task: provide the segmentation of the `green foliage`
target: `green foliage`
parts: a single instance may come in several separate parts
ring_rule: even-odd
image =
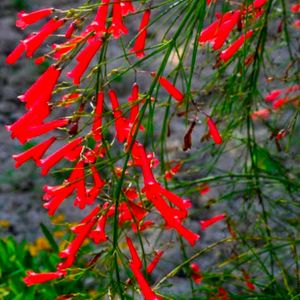
[[[84,290],[83,280],[81,278],[70,276],[66,279],[51,283],[27,287],[23,281],[27,270],[39,271],[45,269],[46,271],[55,270],[58,260],[56,252],[46,250],[42,250],[38,252],[37,256],[32,256],[28,249],[29,245],[26,241],[18,242],[11,237],[0,239],[0,299],[5,300],[35,300],[37,299],[42,300],[55,299],[59,296],[69,294],[75,297],[72,299],[90,299],[88,295]],[[49,231],[48,231],[47,235],[51,235]]]

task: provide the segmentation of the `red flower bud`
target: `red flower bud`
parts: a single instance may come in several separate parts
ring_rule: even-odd
[[[255,285],[250,281],[251,279],[248,273],[247,271],[246,273],[246,271],[242,269],[243,276],[246,283],[246,285],[248,289],[253,291],[254,289],[255,291]]]
[[[153,259],[147,267],[146,271],[147,271],[148,274],[151,274],[155,268],[159,261],[161,257],[164,253],[163,251],[157,251],[156,250],[155,255]]]
[[[192,263],[190,264],[191,272],[192,270],[191,276],[193,280],[196,284],[200,284],[203,279],[203,276],[200,271],[200,267],[196,263]]]
[[[76,28],[76,22],[72,22],[69,26],[66,32],[65,33],[65,38],[67,39],[71,38],[73,33]]]
[[[95,109],[94,120],[92,129],[92,133],[94,138],[96,142],[100,142],[102,139],[102,129],[101,131],[102,123],[102,118],[104,99],[104,92],[102,91],[98,93],[97,98],[96,108]]]
[[[169,170],[168,169],[165,173],[165,179],[167,180],[171,180],[176,173],[178,173],[182,167],[183,163],[181,162],[178,163],[173,167]]]
[[[218,222],[224,219],[226,215],[225,214],[222,214],[215,216],[207,220],[204,220],[200,221],[201,228],[203,231],[207,229],[209,227],[217,222]]]
[[[151,12],[148,8],[144,13],[140,24],[139,32],[135,41],[134,47],[130,50],[135,53],[137,57],[142,57],[145,55],[144,50],[146,41],[147,33],[147,29],[150,19]]]
[[[222,137],[221,137],[217,128],[215,124],[211,118],[209,117],[207,117],[207,122],[209,130],[209,133],[212,138],[216,144],[221,144],[222,142]]]
[[[130,131],[130,122],[124,116],[123,118],[122,112],[120,108],[117,96],[114,90],[110,90],[108,94],[109,94],[110,99],[113,111],[114,119],[115,119],[116,135],[117,139],[122,143],[126,141],[128,139]]]
[[[132,92],[130,98],[129,96],[128,102],[129,102],[131,107],[130,112],[130,122],[134,124],[137,120],[138,115],[139,111],[139,107],[138,103],[134,103],[138,100],[139,88],[139,87],[137,83],[134,83],[132,87]]]
[[[160,84],[173,98],[179,102],[183,101],[184,97],[184,95],[171,83],[164,77],[160,76],[158,79],[158,80]],[[151,73],[152,77],[155,77],[157,73],[153,72]]]

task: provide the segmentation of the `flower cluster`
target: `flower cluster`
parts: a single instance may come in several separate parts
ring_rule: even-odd
[[[241,29],[245,28],[249,21],[252,22],[261,17],[264,11],[262,7],[266,4],[267,0],[255,0],[252,4],[247,7],[243,7],[242,9],[227,12],[223,14],[218,12],[216,15],[217,20],[215,21],[203,30],[202,31],[199,37],[199,43],[203,44],[207,43],[211,44],[214,51],[221,49],[227,40],[230,34],[236,26]],[[231,59],[238,50],[242,47],[246,40],[250,38],[253,34],[253,30],[249,30],[239,37],[226,48],[220,52],[219,57],[220,61],[225,63]]]
[[[50,216],[54,216],[64,201],[73,201],[73,205],[81,209],[90,208],[89,213],[76,225],[71,228],[73,239],[59,254],[61,260],[53,272],[36,273],[30,270],[24,280],[27,285],[38,284],[66,276],[68,269],[74,265],[80,249],[86,240],[91,240],[94,244],[109,243],[107,223],[111,221],[118,228],[130,229],[135,234],[145,230],[154,225],[150,212],[158,213],[164,221],[163,228],[173,230],[193,247],[201,236],[186,227],[185,221],[192,205],[190,201],[181,197],[164,187],[155,176],[154,170],[159,162],[153,153],[149,153],[139,138],[145,129],[142,124],[143,112],[140,111],[140,104],[151,101],[150,97],[143,97],[138,83],[134,83],[127,103],[120,105],[117,91],[103,80],[100,68],[102,55],[106,48],[108,39],[119,39],[129,32],[125,22],[126,16],[137,13],[136,4],[129,0],[103,0],[92,7],[97,9],[90,23],[85,24],[85,18],[73,11],[68,13],[50,8],[43,9],[29,13],[22,12],[18,14],[17,27],[23,30],[33,24],[48,19],[39,31],[30,34],[18,44],[6,59],[8,64],[14,64],[24,55],[29,58],[34,58],[35,63],[41,64],[48,60],[53,62],[22,96],[17,97],[25,104],[26,113],[14,123],[6,127],[11,136],[23,144],[36,138],[45,138],[26,151],[13,156],[17,168],[31,159],[41,169],[41,173],[44,177],[52,170],[66,164],[69,168],[68,176],[59,184],[54,186],[44,185],[43,206]],[[202,31],[199,38],[200,43],[211,43],[214,51],[220,50],[235,27],[245,28],[249,18],[253,22],[261,16],[266,1],[256,0],[252,4],[237,10],[215,15],[218,19]],[[143,273],[143,264],[131,239],[127,238],[127,244],[131,254],[130,267],[145,299],[160,299],[151,288]],[[134,44],[127,54],[141,58],[145,55],[146,42],[151,15],[151,4],[144,8],[138,31],[135,34]],[[142,187],[133,185],[122,187],[121,197],[107,199],[104,194],[110,190],[112,181],[102,169],[111,168],[112,177],[122,182],[125,175],[136,172],[142,176]],[[152,72],[153,82],[164,89],[179,107],[189,98],[179,88],[160,72]],[[255,32],[249,29],[219,54],[221,62],[228,62],[233,56]],[[123,149],[121,154],[128,158],[125,170],[105,163],[110,160],[108,149],[116,144]],[[61,33],[64,27],[64,42],[51,44],[51,51],[41,56],[35,56],[45,41],[55,34]],[[204,113],[209,135],[216,145],[222,144],[223,140],[212,117]],[[288,94],[297,90],[293,87],[288,91],[278,91],[267,97],[267,101],[276,101],[279,108],[279,96],[284,94],[284,104]],[[152,274],[164,251],[156,251],[154,257],[148,266],[144,266],[147,273]],[[224,219],[225,215],[221,214],[200,222],[202,230]],[[191,263],[191,277],[197,283],[202,282],[203,276],[198,265]],[[170,180],[184,165],[180,162],[164,173],[166,180]],[[52,120],[53,111],[61,109],[71,113],[67,116]],[[60,77],[65,76],[71,79],[72,83],[60,84]],[[111,144],[107,143],[107,136],[113,131],[115,138]],[[91,63],[99,54],[99,61],[96,67],[90,68]],[[74,59],[75,64],[69,72],[66,71],[68,63]],[[202,195],[209,191],[209,187],[205,186],[200,191]],[[65,93],[55,100],[54,94]],[[207,5],[211,5],[211,1],[206,1]]]

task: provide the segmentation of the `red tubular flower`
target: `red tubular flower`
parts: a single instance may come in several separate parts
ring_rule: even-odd
[[[143,295],[146,300],[158,300],[161,299],[157,296],[155,294],[151,289],[140,270],[142,267],[142,262],[139,257],[137,252],[130,238],[126,237],[127,242],[130,252],[132,260],[130,262],[130,267],[140,287],[141,291]]]
[[[293,4],[290,9],[292,13],[296,13],[295,14],[299,12],[300,10],[300,4]]]
[[[98,244],[107,240],[107,237],[105,233],[105,228],[107,220],[107,215],[103,215],[98,218],[96,229],[92,230],[89,236],[93,240],[95,244]]]
[[[129,221],[132,223],[138,223],[147,215],[147,211],[145,209],[138,205],[132,202],[122,202],[119,207],[119,225],[122,225],[124,222]]]
[[[42,135],[51,131],[58,128],[63,127],[68,124],[68,120],[64,119],[54,120],[44,124],[36,124],[38,125],[33,124],[33,126],[29,126],[32,124],[27,124],[27,126],[22,128],[20,128],[20,120],[10,126],[7,126],[7,129],[12,132],[11,136],[13,137],[11,138],[16,138],[21,142],[19,143],[23,144],[35,137]],[[24,116],[29,115],[28,113]]]
[[[25,46],[26,52],[26,56],[28,57],[32,57],[36,51],[48,37],[56,31],[60,27],[64,24],[65,20],[61,19],[62,20],[59,20],[52,19],[44,25],[40,30],[38,33],[31,35],[27,38],[25,40],[21,41]]]
[[[60,119],[51,121],[47,123],[42,124],[33,126],[26,128],[27,129],[24,133],[24,134],[17,136],[17,137],[22,144],[26,143],[27,141],[39,136],[47,133],[55,129],[60,128],[65,126],[69,123],[69,119],[63,118],[65,119]]]
[[[288,88],[287,88],[285,92],[286,92],[286,94],[294,92],[300,89],[300,85],[298,84],[292,86]]]
[[[255,120],[259,118],[263,119],[267,119],[268,118],[270,114],[270,110],[268,109],[261,109],[257,111],[256,111],[251,114],[252,119]]]
[[[293,24],[293,25],[296,29],[300,29],[300,19],[298,19],[294,21]]]
[[[79,137],[74,140],[70,142],[55,152],[44,159],[40,160],[40,162],[39,163],[42,168],[42,175],[45,176],[54,165],[55,165],[69,153],[69,151],[71,151],[81,144],[82,140],[83,140],[82,137]],[[79,155],[81,153],[78,153],[78,157]]]
[[[246,283],[246,285],[248,289],[253,291],[254,289],[255,291],[255,286],[251,281],[251,279],[248,273],[249,272],[246,272],[243,268],[242,270],[243,276]]]
[[[131,50],[131,52],[135,53],[138,58],[142,57],[146,54],[144,52],[147,34],[147,29],[150,19],[151,12],[150,9],[146,9],[144,13],[140,24],[139,31],[139,32],[135,41],[134,47]]]
[[[128,139],[130,131],[130,122],[124,117],[120,108],[117,96],[114,90],[110,90],[108,94],[109,94],[110,99],[113,111],[114,119],[115,119],[116,135],[117,139],[122,143],[126,141]]]
[[[65,33],[65,38],[68,39],[72,37],[73,33],[76,28],[76,22],[72,22],[69,26],[66,32]]]
[[[52,272],[40,273],[36,273],[32,271],[27,271],[27,276],[23,279],[26,285],[29,286],[37,284],[45,283],[45,282],[56,279],[62,277],[66,275],[66,271],[65,271],[59,270],[61,271]]]
[[[38,105],[36,106],[21,117],[14,123],[6,126],[7,131],[11,132],[11,135],[12,139],[21,137],[22,142],[23,140],[23,143],[26,139],[22,137],[25,137],[26,131],[31,127],[35,125],[40,125],[44,120],[49,115],[50,111],[48,107],[45,108],[44,105]]]
[[[121,7],[121,11],[123,16],[125,16],[129,14],[130,13],[134,13],[136,11],[132,3],[131,4],[132,0],[121,0],[121,4],[120,2]]]
[[[110,0],[102,0],[101,4],[98,8],[96,16],[92,24],[97,32],[102,33],[102,32],[106,32],[106,27],[105,25],[107,17],[108,10],[108,6],[110,2]]]
[[[160,213],[165,220],[168,227],[173,228],[193,246],[194,246],[196,242],[199,238],[199,235],[198,235],[181,225],[181,220],[187,216],[186,210],[178,210],[170,207],[160,195],[160,190],[162,189],[158,183],[155,184],[149,185],[144,187],[143,191],[148,199],[149,199]]]
[[[216,36],[219,31],[221,24],[231,19],[233,14],[232,12],[227,12],[219,17],[219,19],[215,21],[203,30],[202,31],[199,37],[199,43],[204,43],[213,41],[216,37]]]
[[[151,274],[155,268],[163,254],[164,254],[164,251],[157,251],[156,250],[155,255],[153,259],[147,267],[146,271],[147,271],[148,274]]]
[[[249,30],[245,34],[241,36],[235,41],[227,48],[220,53],[220,58],[223,62],[227,62],[242,46],[244,44],[245,40],[250,38],[252,35],[253,34],[253,30]]]
[[[276,110],[278,109],[286,103],[286,98],[282,98],[275,100],[272,105],[273,109]]]
[[[163,88],[176,100],[179,102],[182,102],[184,98],[184,95],[171,83],[164,77],[160,76],[158,79],[158,81]],[[153,72],[151,73],[152,77],[155,77],[157,73]]]
[[[192,271],[191,276],[193,280],[196,284],[200,284],[203,279],[203,276],[200,271],[200,267],[195,263],[191,263],[190,265],[191,271]]]
[[[81,228],[91,221],[93,218],[97,216],[100,212],[100,206],[96,206],[87,216],[82,219],[80,223],[72,227],[71,230],[73,233],[78,234],[81,232]]]
[[[60,257],[65,259],[66,260],[58,265],[59,270],[63,270],[68,268],[72,266],[76,258],[78,250],[79,250],[82,245],[84,241],[88,236],[88,235],[93,227],[96,223],[98,218],[94,217],[85,225],[80,228],[80,231],[70,244],[69,244],[67,248],[59,253]]]
[[[6,61],[7,64],[14,64],[22,55],[25,51],[25,45],[21,43],[19,43],[17,47],[7,56]]]
[[[92,59],[101,46],[102,45],[102,41],[96,38],[89,40],[89,44],[81,52],[77,57],[78,64],[75,67],[72,71],[67,74],[68,77],[73,78],[73,83],[76,85],[80,84],[80,79],[90,63]]]
[[[128,188],[127,189],[123,191],[125,195],[129,200],[133,201],[137,198],[138,198],[139,195],[138,194],[136,188],[130,187]]]
[[[26,13],[23,11],[17,14],[18,18],[19,18],[16,22],[16,27],[23,29],[23,30],[28,26],[39,21],[40,20],[48,16],[54,12],[54,9],[52,8],[46,8],[44,9],[38,10],[30,13]]]
[[[130,262],[130,267],[135,277],[138,284],[139,284],[140,288],[145,300],[160,300],[161,298],[159,297],[154,293],[144,277],[142,273],[136,266],[134,263],[135,262]]]
[[[102,215],[98,218],[96,228],[92,231],[90,232],[89,237],[93,240],[95,244],[98,244],[107,240],[107,237],[105,233],[105,228],[108,217],[114,214],[114,206],[109,207],[109,203],[107,202],[103,204],[102,210],[104,211]]]
[[[198,190],[201,196],[205,196],[206,194],[210,192],[210,188],[208,184],[206,183],[204,183],[200,185]]]
[[[255,0],[253,3],[253,7],[256,9],[258,9],[262,7],[262,6],[266,4],[267,0]]]
[[[139,105],[136,103],[134,103],[138,100],[139,88],[139,87],[137,83],[134,83],[132,87],[132,91],[131,95],[128,100],[131,106],[130,113],[130,122],[134,124],[136,121],[138,116],[139,110]]]
[[[29,109],[33,107],[34,105],[42,103],[42,104],[47,105],[51,98],[53,90],[62,71],[56,67],[52,65],[35,81],[35,82],[25,93],[25,94],[17,97],[22,101],[26,103],[26,108]]]
[[[157,183],[153,175],[146,152],[142,144],[135,142],[132,148],[131,154],[133,158],[133,160],[136,166],[140,166],[142,170],[143,175],[144,183],[145,186]]]
[[[48,214],[49,216],[53,216],[63,201],[73,193],[76,188],[76,185],[64,185],[60,186],[53,186],[55,187],[45,186],[44,189],[45,193],[42,199],[47,202],[43,205],[44,208],[48,210]]]
[[[218,292],[215,296],[214,294],[214,297],[211,297],[210,300],[229,300],[231,299],[228,294],[228,292],[224,289],[220,287],[218,288]]]
[[[85,185],[85,179],[84,162],[81,160],[79,160],[74,167],[70,176],[68,180],[67,180],[71,185],[76,186],[77,192],[77,196],[74,202],[74,205],[79,207],[80,209],[84,209],[87,204],[88,200],[87,193]]]
[[[283,91],[280,89],[276,90],[272,90],[269,94],[265,96],[265,100],[268,102],[272,102],[273,101],[281,95]]]
[[[91,205],[92,204],[93,204],[96,198],[100,193],[102,189],[105,184],[105,181],[103,181],[98,173],[96,168],[95,166],[91,166],[92,176],[93,174],[94,185],[92,188],[87,191],[87,197],[88,195],[87,204]]]
[[[17,168],[19,167],[30,159],[32,159],[36,161],[34,162],[38,162],[44,154],[53,143],[56,139],[55,137],[52,137],[47,140],[37,145],[22,153],[15,155],[12,156],[13,158],[16,162],[15,167]]]
[[[141,261],[135,248],[132,241],[129,237],[126,237],[127,244],[131,255],[132,261],[132,262],[137,269],[141,269],[142,267],[142,261]]]
[[[209,133],[212,138],[216,144],[221,144],[222,142],[222,137],[221,137],[217,128],[213,120],[209,117],[207,117],[207,122],[209,130]]]
[[[224,22],[224,20],[218,29],[215,40],[213,45],[213,49],[216,50],[220,49],[223,45],[228,37],[230,33],[237,24],[240,16],[240,11],[238,10],[234,12],[232,16],[229,20]]]
[[[92,130],[93,138],[94,138],[96,142],[100,142],[102,139],[102,128],[101,130],[102,124],[102,118],[104,99],[104,92],[102,91],[98,93],[97,97],[97,101],[95,110],[94,119]]]
[[[203,220],[199,222],[201,226],[201,229],[204,231],[205,230],[212,225],[224,219],[226,215],[225,214],[221,214],[216,216],[215,216],[207,220]]]
[[[113,5],[113,10],[112,21],[111,25],[108,30],[109,33],[112,33],[115,39],[119,38],[122,34],[127,34],[128,32],[128,30],[123,23],[122,16],[122,10],[120,2],[120,0],[114,0]]]

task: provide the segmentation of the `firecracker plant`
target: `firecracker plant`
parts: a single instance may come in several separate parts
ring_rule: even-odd
[[[294,226],[277,215],[278,207],[286,218],[299,218],[299,179],[298,156],[289,157],[299,149],[297,137],[299,110],[299,45],[298,40],[300,4],[273,0],[237,1],[181,0],[175,1],[87,0],[69,10],[49,7],[17,14],[16,26],[27,34],[7,56],[6,62],[11,65],[26,57],[46,68],[37,80],[19,97],[26,109],[25,114],[7,128],[11,136],[22,144],[35,141],[35,145],[29,149],[13,156],[17,168],[32,159],[45,177],[54,172],[64,179],[59,184],[43,186],[43,206],[50,217],[57,214],[63,202],[67,202],[70,210],[85,210],[86,217],[69,227],[70,238],[64,248],[58,251],[59,262],[53,270],[28,270],[24,281],[27,286],[67,280],[73,276],[88,276],[88,272],[99,272],[99,292],[94,299],[139,299],[141,294],[145,299],[180,299],[167,291],[166,282],[180,272],[190,280],[190,299],[228,299],[252,295],[281,295],[285,299],[299,296],[298,238]],[[161,261],[171,261],[167,250],[178,245],[183,258],[174,269],[153,280],[152,274]],[[212,215],[205,213],[214,201],[208,201],[206,208],[186,198],[204,197],[213,190],[219,203],[227,203]],[[211,263],[211,269],[203,269],[197,260],[218,246],[222,261]],[[273,65],[276,55],[274,43],[281,44],[287,54],[279,75]],[[176,135],[180,142],[181,159],[170,159],[167,144]],[[209,245],[199,236],[207,229],[213,236],[221,227],[223,236]],[[89,253],[82,251],[87,242],[95,245]],[[120,81],[130,89],[127,101]],[[180,123],[186,130],[182,135],[176,131]],[[191,225],[188,216],[200,223],[197,227]],[[83,264],[77,260],[83,257],[91,262]],[[158,232],[155,238],[148,238],[152,232]]]

